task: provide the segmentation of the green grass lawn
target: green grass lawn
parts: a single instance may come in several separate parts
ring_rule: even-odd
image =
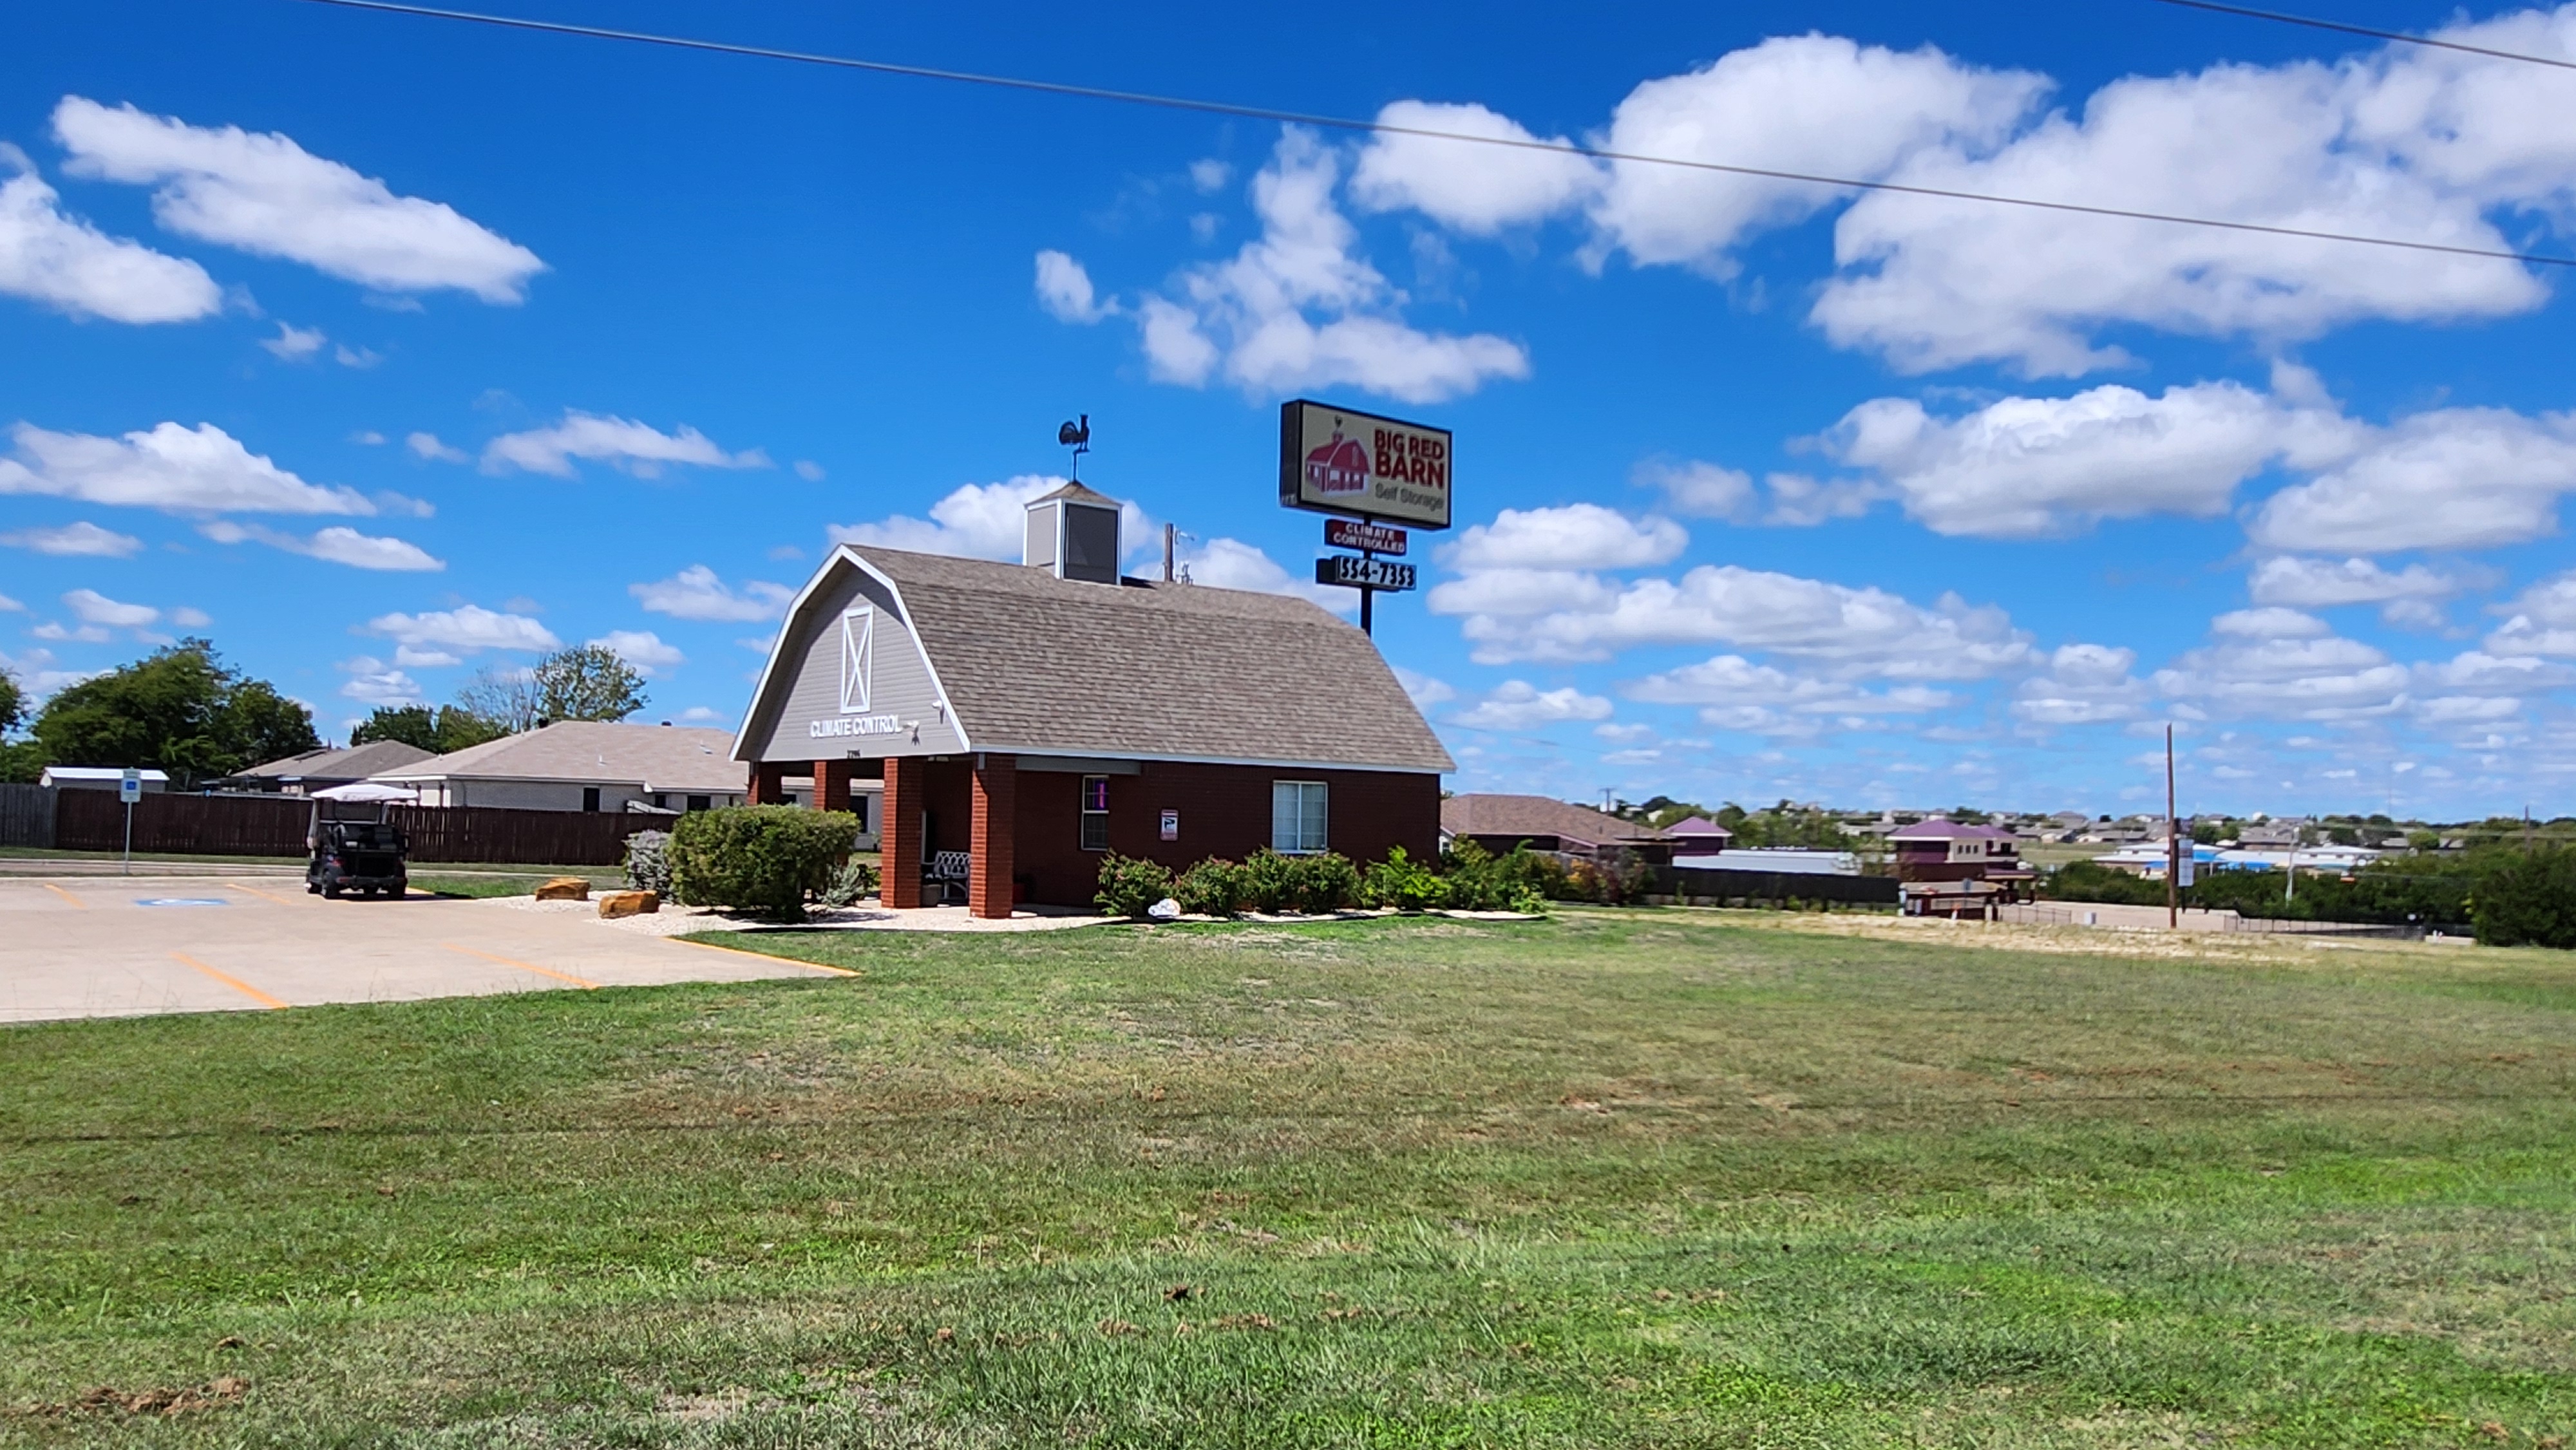
[[[1975,929],[1642,910],[1509,925],[1394,919],[1302,927],[1100,928],[1002,937],[766,933],[720,940],[859,969],[861,976],[0,1029],[0,1445],[868,1446],[2549,1445],[2576,1426],[2576,965],[2563,956],[2465,949],[2134,944],[2135,955],[1988,949]]]

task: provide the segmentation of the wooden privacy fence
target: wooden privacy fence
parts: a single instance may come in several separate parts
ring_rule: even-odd
[[[33,784],[0,784],[0,846],[46,848],[53,846],[55,837],[55,790]]]
[[[1660,867],[1651,869],[1652,881],[1648,893],[1684,901],[1749,902],[1790,900],[1895,906],[1900,902],[1900,882],[1894,877],[1847,876],[1817,873],[1767,872]]]
[[[605,813],[583,813],[477,807],[393,806],[388,817],[408,834],[415,862],[552,865],[616,865],[624,860],[626,837],[646,829],[668,829],[671,818]],[[133,850],[151,853],[295,857],[304,855],[311,802],[293,797],[147,794],[135,805]],[[7,835],[12,788],[0,787],[0,844],[26,844],[68,850],[117,851],[124,845],[125,810],[113,791],[54,791],[50,839],[19,842]]]

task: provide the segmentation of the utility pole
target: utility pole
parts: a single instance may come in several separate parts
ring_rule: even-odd
[[[2167,883],[2169,930],[2178,930],[2179,881],[2181,850],[2175,815],[2175,794],[2173,728],[2169,722],[2166,732],[2167,797],[2168,863]]]

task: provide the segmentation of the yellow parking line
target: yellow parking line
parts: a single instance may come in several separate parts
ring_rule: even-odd
[[[598,984],[555,970],[451,943],[445,945],[448,950],[477,957],[559,980],[586,989],[596,989]]]
[[[179,962],[251,998],[265,1007],[272,1009],[285,1009],[289,1004],[183,953],[173,951],[170,955]]]
[[[673,937],[664,939],[679,945],[748,957],[765,962],[801,967],[823,973],[847,977],[857,977],[864,974],[858,971],[785,957],[720,946]]]
[[[41,884],[76,908],[84,910],[89,909],[86,902],[67,890],[49,882]]]
[[[288,905],[298,904],[289,899],[281,897],[242,882],[235,881],[224,883],[228,888],[244,891],[279,904]]]

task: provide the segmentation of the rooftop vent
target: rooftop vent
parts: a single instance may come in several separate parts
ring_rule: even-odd
[[[1071,482],[1027,504],[1024,544],[1024,564],[1047,569],[1059,578],[1112,585],[1118,583],[1120,554],[1120,506],[1118,502],[1080,484]]]

